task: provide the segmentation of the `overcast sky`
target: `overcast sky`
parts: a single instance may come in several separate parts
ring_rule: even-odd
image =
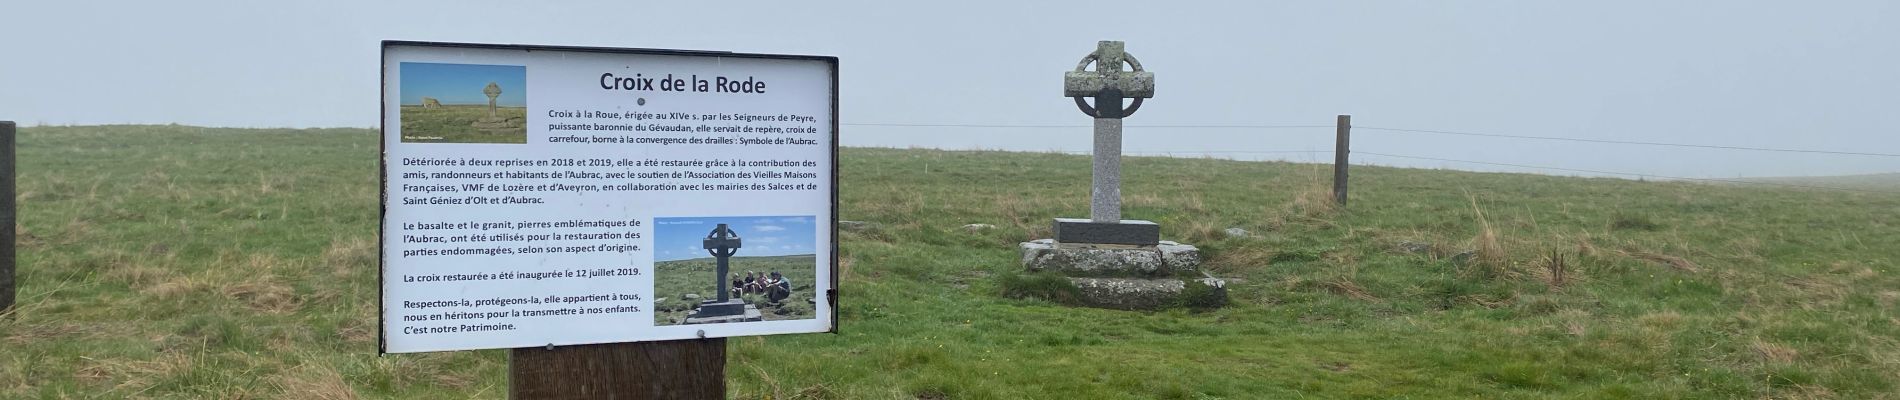
[[[1103,39],[1121,40],[1157,78],[1157,96],[1127,121],[1126,152],[1330,150],[1332,128],[1214,129],[1138,127],[1142,125],[1331,125],[1336,114],[1352,114],[1357,126],[1739,146],[1900,153],[1900,1],[1270,2],[791,2],[468,1],[451,3],[362,1],[280,2],[152,2],[31,1],[8,3],[0,30],[0,118],[35,124],[173,123],[241,127],[373,127],[378,121],[380,39],[688,49],[831,55],[841,57],[843,145],[1087,151],[1088,128],[891,127],[866,124],[1087,125],[1089,121],[1061,93],[1061,75]],[[1900,158],[1628,146],[1385,132],[1360,129],[1353,140],[1356,151],[1556,167],[1697,177],[1857,174],[1900,171]],[[1360,155],[1355,162],[1484,170],[1524,169]],[[1225,156],[1329,160],[1327,153],[1221,154]]]

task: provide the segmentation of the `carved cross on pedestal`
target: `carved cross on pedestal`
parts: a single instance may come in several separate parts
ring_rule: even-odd
[[[718,224],[703,241],[703,246],[716,260],[715,290],[719,293],[717,301],[722,303],[729,300],[729,292],[725,278],[729,275],[729,258],[734,255],[741,246],[741,238],[725,224]]]
[[[490,82],[483,90],[483,93],[489,98],[488,117],[497,117],[496,106],[496,101],[498,97],[502,92],[501,88],[494,82]]]
[[[1081,60],[1076,69],[1065,74],[1064,96],[1073,98],[1081,112],[1094,117],[1093,179],[1091,201],[1091,221],[1098,223],[1117,223],[1121,222],[1120,171],[1122,119],[1138,110],[1144,99],[1153,97],[1154,89],[1153,74],[1145,71],[1136,59],[1124,51],[1124,43],[1119,41],[1099,41],[1097,50]],[[1096,102],[1092,106],[1085,100],[1092,96]],[[1133,102],[1124,108],[1124,100],[1131,98]],[[1132,71],[1123,71],[1124,63],[1131,67]],[[1086,70],[1092,62],[1096,70]]]

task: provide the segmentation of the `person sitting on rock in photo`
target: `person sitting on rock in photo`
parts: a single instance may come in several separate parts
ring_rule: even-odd
[[[746,282],[750,279],[749,275],[747,280],[741,280],[735,271],[734,273],[729,273],[729,278],[731,287],[728,290],[732,297],[739,297],[744,293]]]
[[[745,279],[745,286],[744,293],[764,293],[764,274],[759,274],[753,271],[748,271],[747,277]]]
[[[775,303],[781,301],[789,296],[791,291],[791,283],[789,278],[785,277],[776,271],[771,271],[768,289],[768,300]]]

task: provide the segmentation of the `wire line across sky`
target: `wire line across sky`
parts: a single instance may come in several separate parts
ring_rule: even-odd
[[[1732,150],[1847,155],[1900,158],[1900,153],[1864,152],[1834,150],[1774,148],[1742,146],[1636,141],[1487,133],[1369,126],[1352,126],[1353,129],[1372,131],[1433,134],[1466,136],[1596,143]],[[1092,125],[981,124],[922,123],[844,123],[845,126],[973,128],[1088,128]],[[1335,125],[1290,124],[1158,124],[1154,125],[1126,125],[1130,128],[1207,129],[1284,129],[1307,128],[1335,128]]]

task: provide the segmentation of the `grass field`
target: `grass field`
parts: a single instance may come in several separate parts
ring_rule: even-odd
[[[1043,300],[1005,298],[995,281],[1020,269],[1016,242],[1047,236],[1049,217],[1086,215],[1089,162],[1083,155],[846,148],[841,157],[841,218],[875,223],[876,227],[842,234],[841,333],[732,339],[727,375],[737,398],[1015,399],[1506,398],[1900,398],[1900,225],[1900,195],[1355,166],[1351,209],[1326,204],[1326,167],[1302,164],[1130,157],[1125,164],[1126,216],[1158,221],[1165,239],[1202,245],[1214,274],[1231,279],[1232,306],[1214,311],[1132,312],[1061,307]],[[0,324],[0,398],[470,398],[500,398],[506,390],[504,350],[376,356],[376,136],[368,130],[249,130],[162,126],[23,128],[20,140],[20,307]],[[1253,231],[1251,238],[1226,238],[1229,226]],[[995,230],[966,231],[969,223],[993,223]]]
[[[451,105],[429,108],[418,106],[405,105],[400,107],[400,118],[402,125],[403,142],[426,143],[430,142],[453,143],[526,143],[526,107],[498,107],[496,111],[499,122],[483,122],[488,112],[487,105]]]
[[[743,277],[747,271],[767,272],[778,271],[793,283],[791,296],[777,304],[771,304],[754,293],[740,296],[759,308],[766,320],[812,319],[816,316],[813,304],[818,298],[813,285],[818,264],[813,255],[793,255],[789,256],[733,257],[729,260],[729,269]],[[656,262],[654,267],[655,297],[667,299],[656,304],[655,325],[675,325],[693,311],[701,300],[716,300],[717,290],[730,284],[716,288],[713,281],[716,265],[713,258],[694,259]],[[693,294],[701,297],[696,300],[685,299],[684,294]]]

